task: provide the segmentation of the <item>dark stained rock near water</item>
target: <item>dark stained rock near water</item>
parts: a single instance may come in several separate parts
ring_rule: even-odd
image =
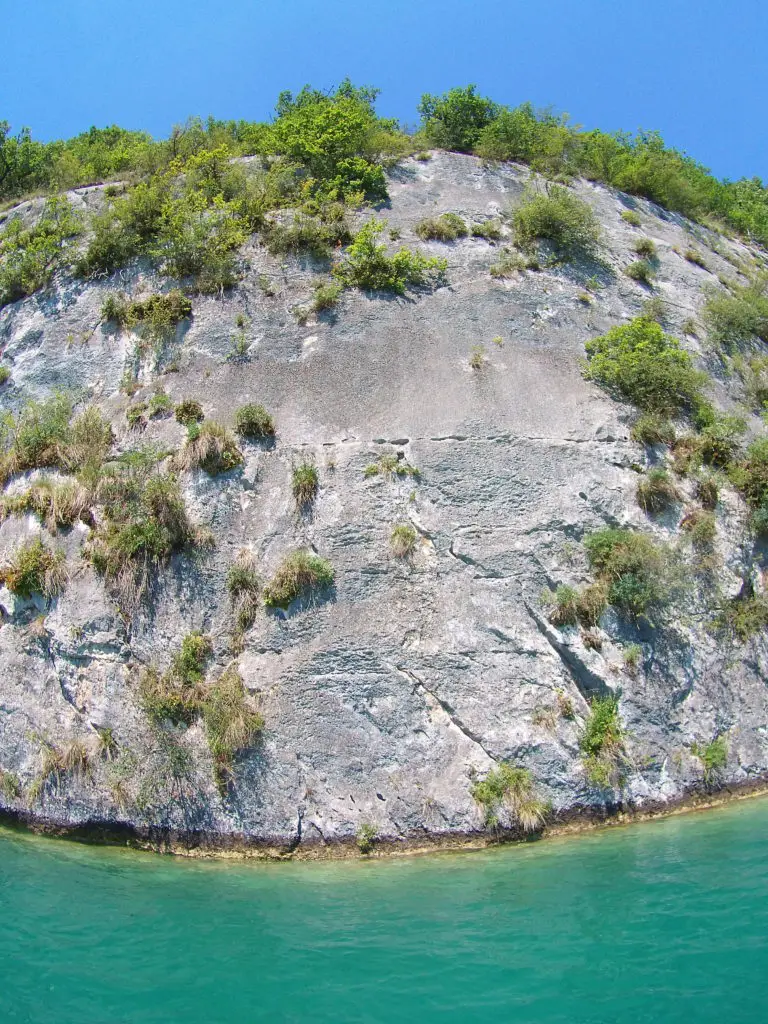
[[[88,284],[61,272],[50,289],[0,310],[0,344],[13,376],[1,395],[6,410],[61,389],[97,405],[113,425],[116,453],[147,444],[171,453],[183,445],[187,429],[170,416],[130,429],[124,411],[162,387],[174,402],[195,397],[208,418],[232,428],[237,407],[260,402],[275,418],[274,441],[240,440],[244,463],[214,478],[199,469],[179,473],[192,524],[212,531],[216,547],[177,554],[153,575],[149,596],[130,617],[82,552],[92,528],[83,521],[53,536],[32,514],[7,516],[0,527],[0,560],[34,535],[66,553],[67,583],[51,601],[0,591],[0,769],[20,785],[0,788],[0,806],[21,817],[64,824],[159,830],[294,846],[355,839],[363,825],[390,839],[478,833],[487,827],[472,785],[504,760],[531,770],[536,796],[551,803],[551,815],[673,802],[705,785],[700,748],[724,735],[728,761],[707,784],[744,784],[768,771],[766,638],[759,634],[743,642],[710,628],[718,604],[749,588],[761,592],[743,500],[727,482],[721,486],[709,590],[696,577],[700,557],[679,524],[695,497],[691,478],[675,478],[680,500],[667,514],[650,518],[634,496],[642,472],[668,455],[630,440],[634,411],[582,377],[586,341],[638,315],[651,293],[623,273],[642,234],[652,239],[659,254],[655,293],[664,303],[665,326],[712,376],[711,397],[721,410],[736,411],[743,394],[703,341],[683,332],[684,322],[700,317],[706,287],[755,255],[751,248],[640,200],[582,181],[573,186],[599,216],[602,263],[578,261],[498,278],[488,273],[510,235],[493,244],[481,238],[423,242],[413,232],[418,220],[451,210],[472,224],[503,215],[523,194],[529,171],[513,165],[487,167],[474,157],[435,153],[429,161],[405,160],[389,173],[390,204],[376,212],[409,248],[448,258],[445,284],[401,297],[345,290],[335,309],[296,319],[295,308],[308,307],[322,267],[305,258],[275,258],[254,238],[243,251],[245,274],[237,287],[219,296],[199,296],[157,365],[151,351],[140,362],[137,391],[130,399],[120,387],[137,338],[101,320],[102,303],[115,290],[144,295],[170,285],[144,264]],[[623,618],[609,608],[593,629],[553,626],[543,592],[593,581],[581,541],[605,525],[635,527],[675,547],[686,581],[652,620]],[[165,673],[184,636],[196,630],[212,639],[203,689],[235,667],[265,725],[260,739],[236,754],[229,773],[217,781],[205,718],[152,724],[141,704],[139,678],[149,665]],[[307,549],[333,564],[335,584],[283,609],[261,606],[237,641],[227,572],[242,550],[250,552],[263,584],[295,549]],[[579,742],[592,698],[616,694],[626,735],[620,782],[601,787],[588,779]],[[85,744],[88,765],[41,774],[46,748],[65,752],[74,740]],[[292,490],[292,469],[308,460],[318,468],[315,500],[299,511]],[[389,537],[398,523],[415,530],[415,546],[405,558],[394,556]],[[365,473],[385,455],[419,471]],[[73,193],[79,207],[98,209],[102,191],[95,187]],[[5,495],[20,494],[43,470],[12,478]],[[643,218],[641,233],[619,216],[631,205]],[[706,257],[707,270],[682,257],[692,244]],[[514,809],[499,807],[499,825],[516,827]],[[21,214],[34,219],[35,200]]]

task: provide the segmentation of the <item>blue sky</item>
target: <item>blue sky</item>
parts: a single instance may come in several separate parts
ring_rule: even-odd
[[[279,90],[309,83],[328,88],[345,76],[380,88],[379,112],[414,123],[419,95],[473,82],[495,100],[513,105],[524,100],[568,111],[576,122],[609,130],[654,128],[721,176],[768,175],[768,133],[764,127],[768,85],[768,3],[755,0],[647,0],[643,5],[603,0],[390,0],[378,3],[344,0],[218,0],[0,0],[0,119],[31,127],[38,139],[66,137],[95,125],[115,123],[161,135],[191,114],[253,119],[269,117]]]

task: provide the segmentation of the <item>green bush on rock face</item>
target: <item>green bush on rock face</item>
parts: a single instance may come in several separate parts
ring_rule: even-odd
[[[604,789],[611,788],[621,783],[624,758],[624,731],[620,721],[618,699],[613,696],[593,699],[588,716],[579,739],[579,743],[587,777],[592,784]]]
[[[378,290],[404,294],[407,289],[425,287],[440,283],[447,268],[447,260],[436,257],[426,257],[419,253],[403,248],[389,256],[386,246],[376,242],[385,227],[382,223],[372,219],[364,224],[347,250],[343,261],[334,268],[334,274],[348,287],[355,287],[365,290]]]
[[[531,248],[536,241],[542,239],[551,242],[558,254],[564,257],[571,257],[581,254],[589,254],[593,252],[600,238],[599,224],[591,207],[566,188],[559,186],[550,186],[547,192],[528,196],[512,215],[516,243],[522,248]]]
[[[585,376],[646,411],[668,416],[696,409],[702,401],[702,393],[707,380],[706,375],[694,368],[690,355],[680,348],[678,340],[664,333],[658,322],[639,316],[628,324],[613,327],[604,335],[586,342],[587,362]]]
[[[669,573],[669,557],[667,551],[645,534],[626,529],[606,527],[588,536],[584,542],[591,568],[606,585],[608,602],[623,611],[635,616],[644,614],[653,607],[663,603],[667,596],[667,580]]]
[[[545,802],[535,797],[533,776],[529,770],[511,765],[507,762],[501,762],[497,768],[491,769],[483,780],[474,783],[472,787],[472,796],[485,810],[485,822],[488,827],[495,827],[498,823],[497,813],[502,806],[506,806],[525,832],[530,832],[540,828],[545,822],[548,808]]]
[[[332,586],[334,582],[334,570],[330,563],[324,559],[305,550],[298,550],[286,557],[271,580],[265,587],[263,593],[264,603],[269,607],[287,608],[292,602],[301,596],[315,593]]]
[[[275,426],[272,417],[261,404],[249,404],[239,408],[235,415],[235,431],[242,437],[253,439],[273,437],[275,433]]]

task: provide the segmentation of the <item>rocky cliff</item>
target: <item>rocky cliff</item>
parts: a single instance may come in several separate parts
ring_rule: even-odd
[[[103,303],[118,290],[138,298],[171,287],[141,260],[113,276],[86,282],[60,270],[51,287],[0,310],[0,341],[11,376],[1,395],[7,410],[61,391],[96,406],[113,427],[112,456],[153,445],[171,466],[187,430],[171,416],[125,415],[161,387],[173,403],[197,398],[207,418],[231,427],[237,407],[259,402],[272,414],[277,432],[269,441],[240,440],[243,462],[218,475],[177,467],[190,521],[216,542],[176,554],[152,575],[148,592],[131,612],[83,552],[96,525],[85,516],[66,529],[47,528],[33,511],[6,515],[0,529],[0,555],[7,561],[31,537],[65,553],[64,583],[53,597],[0,590],[0,765],[5,781],[0,804],[9,814],[34,821],[296,848],[358,837],[401,839],[483,833],[488,822],[475,785],[504,762],[525,768],[548,817],[670,802],[705,786],[702,748],[724,736],[728,755],[716,773],[719,783],[757,782],[768,768],[766,639],[760,633],[746,640],[713,631],[714,599],[695,577],[702,555],[679,525],[696,501],[694,480],[676,476],[674,500],[663,515],[647,516],[634,496],[644,471],[671,458],[664,445],[640,445],[629,437],[635,411],[583,377],[585,342],[638,315],[651,292],[624,273],[640,235],[653,240],[658,265],[653,294],[663,302],[664,325],[710,374],[713,403],[726,412],[738,406],[742,392],[690,323],[700,316],[706,286],[754,261],[753,249],[637,199],[582,181],[571,186],[596,212],[602,232],[599,263],[563,262],[491,276],[510,229],[497,240],[422,241],[413,231],[420,219],[451,211],[470,224],[500,219],[522,198],[528,170],[435,151],[429,160],[406,159],[388,172],[389,203],[375,212],[399,243],[449,261],[441,286],[398,296],[348,289],[331,310],[306,313],[320,268],[309,256],[272,257],[255,235],[241,253],[243,274],[236,287],[211,296],[197,295],[162,355],[137,358],[135,331],[104,320]],[[693,580],[654,616],[623,616],[609,605],[596,626],[560,625],[543,593],[593,580],[581,541],[604,526],[631,526],[665,543]],[[205,715],[159,722],[147,714],[140,678],[151,666],[161,677],[190,632],[211,638],[203,687],[236,668],[264,727],[237,750],[224,779],[217,772]],[[335,583],[281,608],[260,603],[245,630],[237,632],[227,572],[246,550],[264,582],[294,549],[310,550],[332,564]],[[726,482],[721,484],[708,566],[720,601],[762,586],[744,499]],[[622,735],[621,772],[599,785],[585,769],[584,732],[593,699],[617,694]],[[291,475],[300,463],[313,463],[319,476],[314,500],[298,508]],[[61,468],[18,472],[6,483],[7,500],[44,476],[62,476]],[[99,210],[105,190],[97,185],[69,194],[75,210]],[[391,533],[397,523],[415,530],[415,546],[402,558],[392,551]],[[501,800],[494,814],[500,827],[518,827],[513,803]],[[33,223],[42,203],[34,199],[9,213]],[[640,217],[641,230],[620,217],[630,207]],[[704,266],[683,257],[694,244]],[[125,391],[127,365],[134,367],[135,383]]]

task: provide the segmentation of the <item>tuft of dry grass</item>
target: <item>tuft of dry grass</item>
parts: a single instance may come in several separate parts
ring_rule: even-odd
[[[409,557],[414,551],[417,541],[417,534],[415,529],[409,524],[400,523],[394,526],[390,536],[390,543],[392,554],[396,557],[402,559]]]
[[[190,425],[188,438],[183,448],[175,458],[175,465],[179,470],[188,471],[198,468],[213,476],[232,470],[243,463],[243,456],[234,439],[224,426],[212,420],[206,420],[199,427],[195,424]]]

